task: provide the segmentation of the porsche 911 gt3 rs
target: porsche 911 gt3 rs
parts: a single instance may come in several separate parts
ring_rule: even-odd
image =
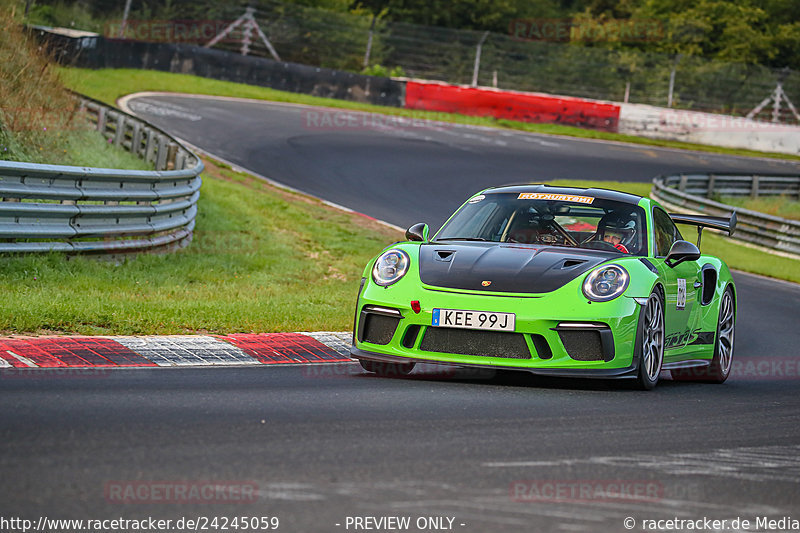
[[[707,227],[733,234],[736,214],[729,218],[669,214],[654,200],[611,190],[522,185],[486,189],[468,199],[431,239],[426,224],[415,224],[406,233],[406,240],[390,246],[366,265],[358,296],[351,354],[368,372],[406,374],[419,362],[524,371],[554,376],[634,379],[642,389],[652,389],[665,369],[676,379],[721,383],[727,379],[732,363],[737,306],[736,289],[727,265],[719,258],[699,252],[702,229]],[[697,245],[685,240],[676,224],[697,226]]]

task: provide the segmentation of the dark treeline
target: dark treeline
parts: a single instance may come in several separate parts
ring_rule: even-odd
[[[547,21],[570,21],[582,28],[594,28],[594,34],[605,31],[620,21],[654,22],[660,26],[657,38],[639,39],[615,39],[614,35],[584,39],[573,33],[572,44],[588,47],[631,49],[749,64],[758,64],[770,67],[800,69],[800,1],[794,0],[334,0],[287,0],[288,3],[325,10],[331,13],[356,15],[371,19],[373,13],[383,22],[395,22],[509,34],[514,32],[514,21],[532,20],[534,34]],[[219,0],[132,0],[132,14],[137,17],[162,19],[216,17],[228,16],[246,5],[274,10],[274,0],[252,0],[248,2],[226,2]],[[75,4],[89,11],[94,17],[105,18],[121,15],[124,0],[35,0],[40,7]]]
[[[246,7],[253,7],[258,23],[284,61],[378,75],[399,75],[464,84],[472,84],[477,44],[483,42],[477,83],[486,86],[630,102],[744,115],[758,105],[781,81],[789,98],[800,104],[800,0],[787,0],[491,0],[235,0],[132,0],[130,19],[144,23],[142,32],[127,37],[138,40],[186,42],[148,27],[148,21],[209,21],[216,31],[243,14]],[[30,11],[32,22],[92,29],[116,37],[107,29],[121,18],[125,0],[37,0]],[[242,44],[235,32],[216,47],[238,52]],[[266,47],[256,38],[249,49],[251,54],[271,57]],[[786,105],[782,105],[783,120],[798,121]],[[205,44],[211,37],[207,35],[193,44]]]

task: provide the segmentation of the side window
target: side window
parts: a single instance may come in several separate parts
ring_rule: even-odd
[[[653,212],[654,224],[654,230],[656,249],[656,257],[665,257],[668,253],[673,243],[678,240],[682,240],[681,234],[667,213],[656,207]]]

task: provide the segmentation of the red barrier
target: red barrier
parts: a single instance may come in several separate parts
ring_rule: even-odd
[[[476,116],[488,116],[525,122],[540,123],[555,123],[615,132],[618,126],[620,111],[619,105],[575,98],[502,91],[483,88],[464,87],[441,84],[412,82],[406,83],[406,96],[405,107],[409,109],[436,111]]]

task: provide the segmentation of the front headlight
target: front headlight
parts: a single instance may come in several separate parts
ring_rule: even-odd
[[[404,276],[407,271],[410,264],[410,260],[408,255],[404,251],[395,249],[383,253],[376,261],[372,273],[373,280],[379,285],[386,286],[393,284]]]
[[[583,293],[590,301],[601,302],[609,301],[621,295],[625,290],[629,283],[629,275],[627,271],[620,266],[612,264],[596,269],[587,276],[583,284]]]

